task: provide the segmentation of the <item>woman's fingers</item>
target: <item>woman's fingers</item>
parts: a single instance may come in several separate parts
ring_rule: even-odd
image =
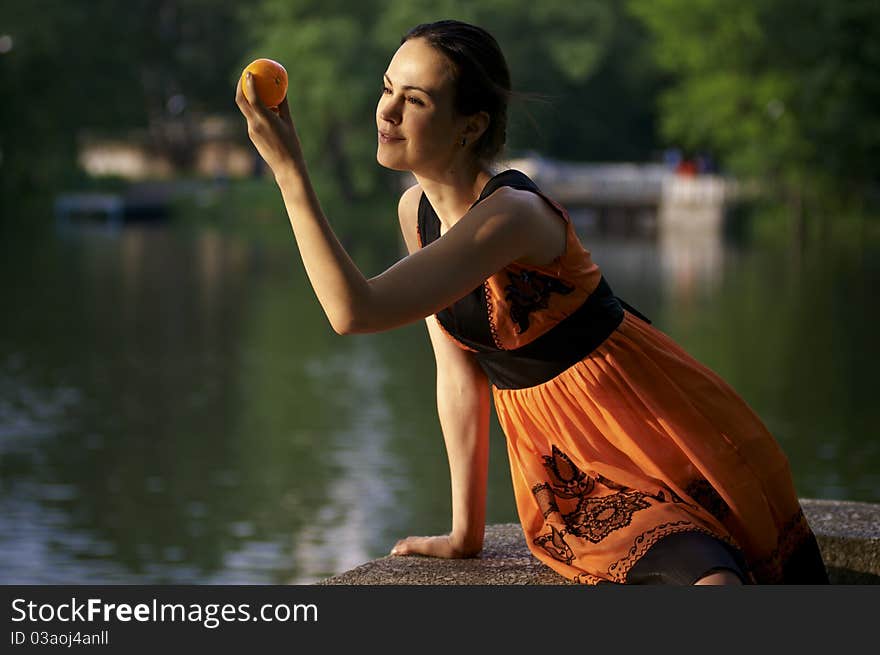
[[[245,95],[241,80],[240,78],[236,86],[235,102],[244,116],[249,120],[253,119],[256,114],[253,107],[249,102]]]
[[[456,556],[449,541],[448,536],[435,536],[431,537],[410,537],[398,541],[391,551],[390,555],[411,555],[416,554],[434,557],[448,558]]]
[[[252,119],[258,116],[265,116],[269,110],[262,102],[257,94],[253,77],[249,72],[245,76],[244,84],[247,88],[247,96],[240,77],[237,83],[235,100],[237,105],[247,119]],[[253,101],[248,99],[253,97]]]
[[[242,87],[241,80],[240,77],[236,85],[235,96],[235,102],[238,107],[246,117],[250,108],[243,93],[243,89]]]
[[[257,91],[255,79],[251,72],[245,74],[245,83],[247,87],[248,97],[253,99],[250,104],[256,109],[258,113],[265,115],[269,110],[264,104]]]
[[[418,537],[407,537],[409,538],[402,539],[397,542],[391,551],[391,555],[399,555],[416,554],[420,552],[416,544],[417,540],[422,539]]]
[[[239,79],[236,86],[235,102],[245,117],[251,120],[258,116],[267,117],[270,112],[276,116],[280,117],[287,123],[292,124],[292,120],[286,95],[277,107],[266,107],[257,94],[253,77],[250,73],[246,73],[244,85],[247,85],[248,95],[245,95],[241,77]],[[253,102],[248,101],[248,96],[254,98]]]
[[[408,539],[400,539],[395,545],[390,552],[391,555],[402,555],[409,554],[409,550],[407,545]]]

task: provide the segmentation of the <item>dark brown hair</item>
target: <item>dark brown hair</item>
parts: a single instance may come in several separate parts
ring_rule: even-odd
[[[455,89],[455,110],[462,115],[471,115],[485,110],[490,116],[489,125],[473,147],[478,158],[486,162],[491,161],[501,153],[506,141],[507,118],[508,104],[512,94],[510,76],[505,58],[495,38],[482,28],[455,20],[443,20],[435,22],[420,24],[410,30],[401,40],[401,45],[412,38],[422,38],[444,55],[452,64]]]

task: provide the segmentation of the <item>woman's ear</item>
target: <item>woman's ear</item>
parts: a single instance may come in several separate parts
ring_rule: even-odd
[[[468,117],[465,129],[464,135],[467,139],[467,143],[472,143],[478,140],[485,132],[488,128],[491,121],[489,113],[485,111],[481,111]]]

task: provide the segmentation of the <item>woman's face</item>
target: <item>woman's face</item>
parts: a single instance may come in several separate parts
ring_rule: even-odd
[[[451,67],[447,60],[424,39],[416,38],[403,43],[393,57],[383,78],[382,89],[376,113],[378,131],[377,162],[389,169],[417,172],[445,171],[463,151],[460,143],[465,126],[465,119],[454,111],[454,89]]]

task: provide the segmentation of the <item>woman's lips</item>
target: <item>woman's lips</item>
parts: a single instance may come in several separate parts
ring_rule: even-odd
[[[378,134],[378,140],[382,143],[389,143],[403,141],[403,138],[394,137],[384,133],[380,131]]]

